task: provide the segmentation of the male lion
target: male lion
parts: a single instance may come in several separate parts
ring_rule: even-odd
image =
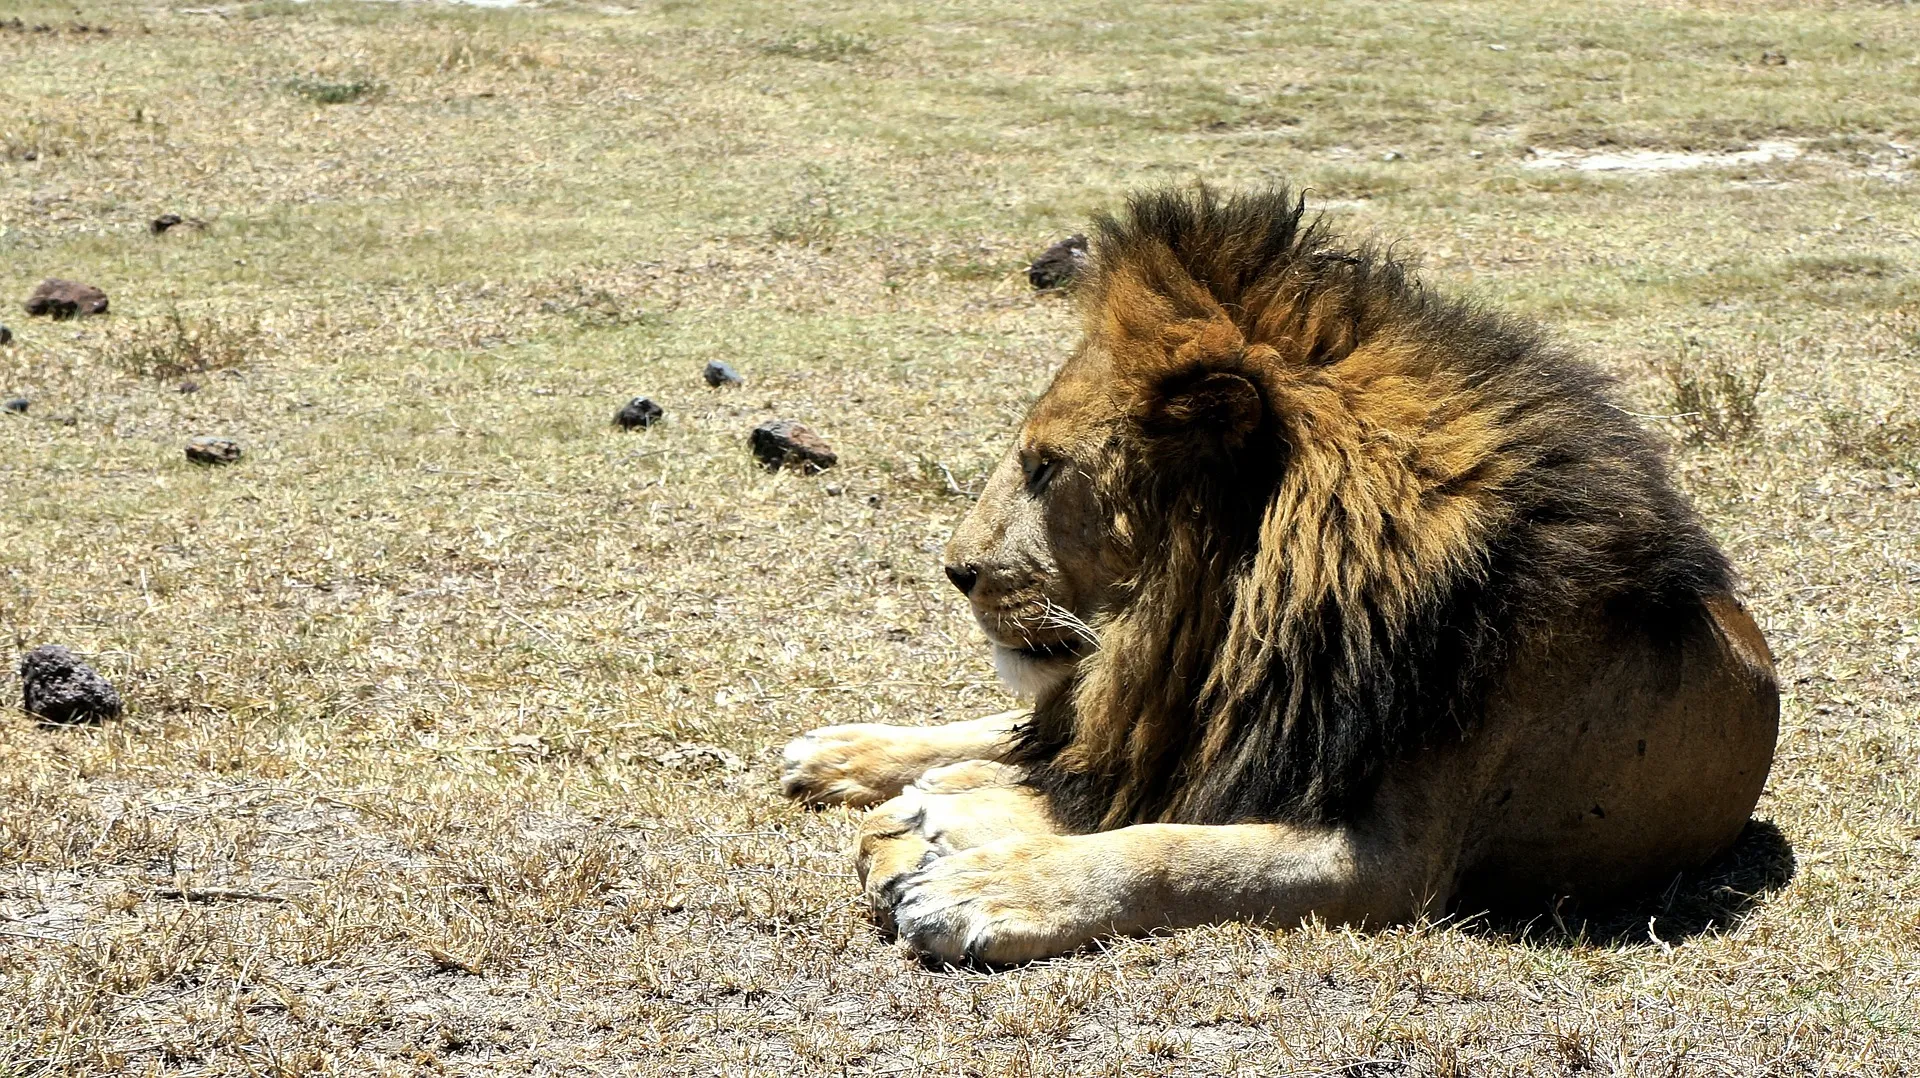
[[[1666,880],[1726,849],[1751,814],[1769,768],[1777,729],[1777,687],[1767,644],[1733,595],[1731,569],[1669,480],[1651,442],[1609,398],[1606,378],[1544,343],[1534,328],[1431,293],[1390,256],[1342,248],[1284,192],[1233,198],[1163,192],[1134,197],[1121,218],[1102,218],[1084,298],[1085,338],[1036,405],[949,548],[948,577],[969,598],[1005,681],[1035,697],[1033,710],[929,729],[861,725],[821,728],[787,747],[784,791],[813,803],[882,804],[866,819],[856,862],[875,913],[923,955],[944,961],[1013,962],[1061,953],[1101,936],[1240,919],[1375,925],[1565,893],[1596,901]]]

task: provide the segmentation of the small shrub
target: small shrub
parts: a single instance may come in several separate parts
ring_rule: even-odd
[[[1701,361],[1691,343],[1682,346],[1681,353],[1661,368],[1669,387],[1668,407],[1672,419],[1681,426],[1686,441],[1693,444],[1720,444],[1749,440],[1757,433],[1760,415],[1758,397],[1770,372],[1763,362],[1737,368],[1721,356]]]
[[[287,80],[284,84],[287,90],[316,104],[330,105],[354,102],[377,94],[383,88],[372,79],[358,78],[345,81],[332,81],[313,78],[300,77]]]
[[[260,345],[262,334],[257,322],[228,323],[212,318],[190,320],[176,310],[165,316],[140,322],[109,338],[104,353],[109,363],[137,376],[163,379],[240,367]]]
[[[763,54],[827,62],[835,62],[870,54],[874,51],[872,44],[865,38],[832,30],[816,28],[792,32],[762,43],[759,48]]]
[[[1890,416],[1870,418],[1838,408],[1826,408],[1821,415],[1828,432],[1827,447],[1833,456],[1867,467],[1901,471],[1920,480],[1920,420],[1908,419],[1896,420]]]

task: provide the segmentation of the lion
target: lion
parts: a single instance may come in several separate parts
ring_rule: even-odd
[[[1603,904],[1667,882],[1727,849],[1749,819],[1770,768],[1778,724],[1778,689],[1768,644],[1736,597],[1731,566],[1668,478],[1662,451],[1611,398],[1610,381],[1523,322],[1435,293],[1377,247],[1346,248],[1285,189],[1253,194],[1147,192],[1098,222],[1090,272],[1080,289],[1084,337],[1031,411],[948,546],[946,571],[991,643],[996,669],[1032,708],[931,729],[855,724],[812,731],[785,749],[783,792],[810,803],[875,806],[863,821],[856,865],[877,920],[930,961],[997,965],[1062,954],[1104,937],[1232,921],[1380,926],[1566,896]]]

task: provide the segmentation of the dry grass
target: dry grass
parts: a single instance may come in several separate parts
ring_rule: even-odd
[[[128,716],[102,728],[52,729],[0,715],[0,1009],[0,1075],[625,1072],[638,1074],[1905,1074],[1920,1068],[1920,486],[1892,457],[1919,390],[1915,41],[1906,7],[1866,3],[989,6],[683,4],[484,11],[424,5],[256,2],[195,9],[27,0],[20,31],[0,22],[0,292],[14,304],[40,276],[81,277],[109,290],[113,316],[57,326],[10,317],[19,340],[0,352],[0,395],[33,398],[28,416],[0,416],[0,638],[84,650],[124,689]],[[1671,415],[1673,339],[1768,379],[1751,401],[1753,436],[1676,447],[1678,473],[1734,557],[1783,668],[1785,725],[1772,783],[1737,858],[1601,923],[1546,909],[1532,924],[1449,923],[1375,933],[1219,926],[990,975],[924,970],[877,937],[853,899],[847,814],[798,812],[772,792],[778,745],[816,723],[964,718],[1004,706],[973,628],[938,574],[940,543],[1072,335],[1070,307],[1026,290],[1021,263],[1138,184],[1306,184],[1346,230],[1402,239],[1434,281],[1538,317],[1622,374],[1634,410]],[[194,325],[259,326],[272,345],[188,396],[116,359],[116,340],[185,306]],[[1528,146],[1736,149],[1759,137],[1801,140],[1801,157],[1750,166],[1644,176],[1521,168]],[[745,452],[747,430],[773,416],[801,419],[835,442],[843,465],[817,478],[762,473]],[[241,465],[195,470],[179,445],[212,430],[245,444]],[[666,406],[664,423],[627,435],[607,420],[636,393]],[[708,359],[734,363],[748,385],[710,391],[699,380]],[[145,222],[165,211],[213,223],[153,237]],[[366,84],[350,101],[292,86]]]
[[[212,318],[194,318],[175,309],[164,315],[116,327],[102,344],[100,355],[104,364],[133,375],[151,378],[175,378],[190,374],[232,370],[245,364],[261,347],[264,339],[258,320],[228,322]]]

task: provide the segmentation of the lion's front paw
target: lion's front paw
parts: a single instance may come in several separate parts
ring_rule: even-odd
[[[783,795],[815,806],[840,804],[861,808],[875,805],[898,794],[911,775],[903,776],[892,747],[900,732],[878,724],[852,724],[819,728],[791,741],[783,751],[781,786]]]
[[[936,859],[898,882],[892,917],[899,937],[923,956],[947,963],[994,964],[1016,963],[1066,953],[1109,931],[1111,919],[1089,911],[1093,881],[1069,854],[1068,839],[1050,836],[1006,840]]]
[[[920,790],[910,787],[900,795],[875,809],[863,820],[856,850],[855,866],[876,922],[887,932],[893,929],[892,911],[902,895],[904,884],[915,872],[951,850],[930,840],[921,830],[926,822],[926,798]]]

